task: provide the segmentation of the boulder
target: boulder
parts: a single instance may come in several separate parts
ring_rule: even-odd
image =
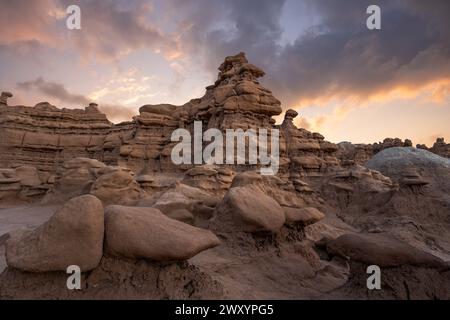
[[[200,165],[202,166],[197,166],[190,169],[186,172],[186,175],[194,176],[201,175],[209,176],[218,174],[218,172],[215,167],[216,166],[208,165]]]
[[[182,194],[174,191],[168,191],[163,194],[156,202],[153,207],[159,210],[167,216],[173,219],[181,221],[187,223],[193,223],[194,217],[192,213],[194,206],[194,202]]]
[[[423,267],[446,268],[450,266],[440,259],[428,253],[418,249],[406,243],[384,234],[347,234],[343,235],[338,238],[327,243],[327,250],[329,254],[336,255],[369,265],[377,265],[381,267],[398,267],[408,265]]]
[[[46,202],[53,202],[62,203],[74,197],[89,193],[94,182],[107,166],[101,162],[97,160],[85,158],[76,158],[65,162],[58,170],[56,177],[52,178],[54,179],[53,187],[46,196],[43,201]]]
[[[142,191],[138,183],[133,179],[133,175],[129,170],[119,167],[114,168],[108,168],[105,173],[100,176],[94,183],[90,191],[91,194],[97,196],[104,204],[131,204],[140,198]]]
[[[16,171],[17,176],[20,178],[22,187],[23,186],[30,187],[35,187],[41,185],[42,183],[39,177],[38,171],[35,167],[29,166],[20,166],[15,169]]]
[[[133,259],[147,259],[155,261],[172,261],[187,260],[202,251],[216,246],[220,244],[219,240],[211,231],[198,228],[175,220],[167,217],[157,209],[153,208],[147,208],[129,207],[113,205],[106,208],[106,213],[105,217],[106,237],[105,252],[111,255]]]
[[[203,204],[203,205],[211,207],[215,207],[222,199],[216,194],[207,192],[199,188],[197,188],[178,182],[175,186],[175,191],[182,194],[188,198],[193,200],[197,203]]]
[[[416,149],[411,147],[393,147],[382,151],[378,153],[365,164],[368,168],[376,170],[389,177],[393,180],[407,186],[416,185],[427,185],[431,188],[447,194],[450,192],[450,159],[444,158],[428,151],[420,149]]]
[[[6,243],[6,257],[8,266],[25,271],[37,272],[60,271],[65,271],[69,265],[78,265],[82,271],[88,271],[96,268],[102,258],[104,230],[104,213],[101,201],[92,195],[84,195],[70,200],[61,208],[45,223],[34,230],[21,230],[12,233]]]
[[[247,185],[242,187],[234,187],[229,190],[222,201],[217,208],[217,219],[231,220],[235,226],[236,230],[254,233],[252,232],[264,231],[275,232],[281,228],[285,222],[285,215],[282,207],[272,198],[263,193],[257,186],[251,185]]]
[[[14,169],[0,169],[0,199],[1,199],[5,196],[9,196],[11,192],[13,194],[18,192],[21,188],[20,181],[21,181],[19,177],[18,178]]]
[[[283,207],[286,217],[286,222],[289,223],[300,224],[304,226],[310,225],[322,220],[325,216],[321,211],[315,208],[311,207],[299,208],[287,207]]]
[[[261,175],[259,172],[251,171],[247,171],[249,172],[244,172],[237,174],[234,178],[232,182],[231,187],[239,187],[251,184],[258,183],[262,183],[263,179]]]

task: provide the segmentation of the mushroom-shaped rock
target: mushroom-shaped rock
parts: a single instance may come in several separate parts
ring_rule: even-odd
[[[44,101],[45,102],[40,102],[35,105],[34,107],[37,109],[39,109],[45,111],[57,111],[58,109],[57,107],[53,105],[48,102]]]
[[[171,218],[177,220],[187,223],[193,223],[194,217],[192,213],[194,206],[194,202],[182,194],[178,192],[172,191],[168,191],[163,194],[156,202],[153,207],[159,210],[166,215]]]
[[[90,193],[96,196],[105,203],[110,204],[128,204],[138,200],[141,196],[142,190],[137,182],[133,178],[133,174],[125,168],[118,167],[116,168],[110,169],[96,180],[92,186]]]
[[[96,103],[89,103],[88,107],[85,108],[85,112],[88,113],[101,113],[98,107],[98,104]]]
[[[13,94],[9,92],[2,92],[0,98],[0,104],[8,105],[7,104],[8,97],[9,98],[13,97]]]
[[[325,216],[321,211],[315,208],[311,207],[299,208],[287,207],[283,207],[286,215],[286,222],[288,223],[299,224],[305,226],[316,223],[324,218]]]
[[[186,172],[186,175],[193,176],[203,175],[208,176],[214,175],[218,174],[218,172],[215,167],[216,166],[208,165],[200,165],[202,166],[197,166],[190,169]]]
[[[327,243],[327,251],[331,254],[340,256],[369,265],[375,264],[381,267],[394,267],[408,265],[424,267],[445,268],[449,267],[445,262],[429,253],[420,250],[406,243],[387,235],[379,234],[345,234],[334,240]]]
[[[219,245],[220,241],[211,231],[195,227],[167,217],[157,209],[153,208],[148,208],[130,207],[113,205],[106,208],[105,222],[106,232],[106,239],[105,252],[112,255],[124,257],[132,259],[147,259],[155,261],[178,261],[188,259],[205,250]]]
[[[231,187],[239,187],[251,184],[259,183],[263,183],[263,179],[259,172],[251,171],[246,171],[248,172],[243,172],[236,175],[233,180],[232,183]]]
[[[42,184],[38,174],[38,170],[35,167],[31,166],[20,166],[20,167],[15,168],[17,176],[21,179],[21,186],[34,187],[39,185]]]
[[[236,230],[247,232],[251,232],[266,231],[275,232],[281,228],[285,222],[285,215],[281,206],[272,198],[263,193],[256,185],[247,185],[242,187],[234,187],[229,190],[222,201],[218,206],[216,219],[221,220],[231,220]]]
[[[78,265],[82,271],[88,271],[97,267],[102,257],[104,230],[104,213],[101,201],[92,195],[83,195],[69,201],[62,207],[45,223],[34,230],[21,230],[12,232],[6,243],[6,258],[8,266],[25,271],[36,272],[65,271],[69,265]]]
[[[285,119],[293,119],[298,116],[298,112],[292,109],[290,109],[286,111],[285,115]]]

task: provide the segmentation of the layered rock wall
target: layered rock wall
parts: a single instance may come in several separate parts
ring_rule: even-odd
[[[31,165],[43,171],[53,172],[66,160],[80,156],[103,160],[103,145],[106,136],[114,125],[107,119],[105,114],[99,112],[95,105],[91,105],[85,109],[59,109],[45,102],[32,107],[18,106],[9,106],[5,104],[0,104],[0,151],[2,155],[0,159],[0,167],[16,167],[22,165]]]
[[[43,172],[55,173],[64,161],[79,157],[97,159],[108,165],[118,165],[129,168],[138,174],[148,174],[154,172],[169,172],[184,171],[192,167],[188,165],[178,166],[171,162],[171,152],[176,142],[171,141],[172,132],[178,128],[184,128],[193,133],[195,121],[202,121],[202,130],[216,128],[224,132],[228,129],[268,129],[268,149],[270,153],[271,129],[280,129],[280,173],[288,178],[291,171],[299,169],[301,175],[319,175],[331,167],[338,165],[338,161],[334,154],[338,147],[324,140],[320,134],[297,128],[293,125],[293,119],[297,114],[292,110],[288,111],[283,125],[277,127],[272,117],[282,113],[280,101],[274,97],[271,91],[264,88],[257,79],[265,75],[264,71],[249,63],[243,52],[233,56],[227,57],[220,67],[217,81],[206,89],[205,95],[198,99],[194,99],[181,106],[166,104],[141,106],[138,115],[128,122],[113,124],[98,109],[96,104],[90,104],[86,109],[59,109],[47,103],[40,103],[33,107],[15,106],[8,106],[7,99],[13,95],[6,92],[2,95],[0,103],[0,168],[12,168],[22,165],[31,165]],[[233,169],[240,170],[240,165],[235,165]],[[245,169],[252,169],[247,165]]]

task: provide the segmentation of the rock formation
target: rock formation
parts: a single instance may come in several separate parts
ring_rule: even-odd
[[[92,195],[85,195],[70,200],[52,216],[50,220],[35,230],[22,230],[12,233],[6,243],[6,257],[8,265],[19,270],[35,272],[64,271],[71,265],[78,265],[82,271],[88,271],[97,267],[102,256],[104,228],[104,216],[102,203]]]
[[[33,107],[3,105],[0,110],[0,150],[4,156],[0,161],[0,167],[9,168],[19,165],[31,165],[44,172],[55,174],[65,161],[78,157],[96,159],[108,165],[119,165],[130,169],[140,175],[155,172],[170,172],[188,170],[189,166],[177,166],[172,163],[170,156],[175,143],[171,142],[171,134],[177,128],[185,128],[192,131],[194,121],[202,121],[203,129],[216,128],[221,130],[232,129],[278,129],[272,116],[282,114],[281,104],[268,89],[261,86],[257,79],[264,76],[264,72],[247,61],[245,54],[241,53],[235,56],[227,57],[219,69],[218,78],[214,85],[207,87],[205,95],[198,99],[193,99],[181,107],[167,104],[142,106],[132,121],[118,124],[110,123],[97,104],[92,103],[84,109],[59,109],[46,102],[40,103]],[[307,173],[322,172],[329,166],[337,166],[337,160],[333,155],[338,146],[324,140],[322,135],[297,128],[292,124],[297,112],[291,110],[286,113],[280,139],[280,161],[281,171],[287,174],[290,169]]]
[[[23,165],[35,166],[39,171],[54,172],[61,166],[64,161],[77,157],[83,157],[103,160],[103,151],[102,146],[106,136],[111,129],[112,123],[108,121],[105,115],[89,107],[85,109],[59,109],[46,102],[42,102],[33,107],[0,105],[0,150],[2,154],[0,161],[0,167],[13,167]]]
[[[0,98],[0,105],[1,105],[7,106],[8,104],[8,100],[7,102],[8,98],[14,97],[13,96],[13,94],[9,92],[2,92]]]
[[[322,135],[295,126],[296,110],[286,110],[282,124],[276,125],[272,117],[282,114],[281,102],[257,80],[265,74],[241,53],[224,59],[214,85],[207,86],[205,95],[180,106],[166,104],[142,106],[132,120],[116,124],[110,123],[97,104],[92,103],[84,109],[59,109],[46,102],[31,107],[7,105],[11,93],[3,93],[0,100],[0,217],[7,228],[0,227],[0,256],[6,251],[6,265],[1,258],[0,298],[16,299],[27,298],[102,299],[106,298],[171,299],[225,298],[230,299],[336,299],[369,298],[373,299],[450,298],[449,260],[450,168],[448,148],[443,139],[436,142],[430,152],[412,147],[411,140],[389,139],[370,145],[328,142]],[[280,136],[280,160],[278,174],[261,175],[259,164],[174,164],[171,159],[173,130],[183,128],[192,134],[197,121],[202,121],[202,130],[215,128],[223,132],[228,129],[278,129]],[[13,231],[17,226],[28,225],[16,211],[18,204],[55,214],[35,230]],[[367,293],[366,268],[370,263],[382,267],[382,291]],[[82,272],[82,289],[71,292],[64,287],[67,276],[65,270],[70,265],[80,265]]]
[[[154,261],[176,261],[187,260],[202,251],[216,246],[220,244],[219,239],[210,231],[194,227],[167,217],[158,210],[154,208],[138,208],[118,206],[111,206],[106,208],[106,242],[105,249],[108,254],[135,259],[146,259]]]
[[[437,138],[435,143],[434,144],[431,148],[429,148],[425,145],[417,145],[417,148],[424,149],[429,151],[446,158],[450,158],[450,144],[445,143],[445,142],[444,138]]]

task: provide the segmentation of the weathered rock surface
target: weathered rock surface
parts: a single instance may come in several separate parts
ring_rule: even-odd
[[[166,265],[142,260],[138,262],[108,257],[103,257],[98,267],[92,271],[81,275],[81,290],[68,290],[65,286],[68,274],[63,272],[29,273],[10,268],[0,275],[0,299],[40,299],[44,300],[53,299],[113,300],[168,299],[220,299],[224,297],[223,286],[211,277],[194,266],[184,262]]]
[[[446,193],[450,193],[450,159],[444,158],[425,150],[410,147],[408,148],[391,148],[379,153],[367,162],[367,167],[377,170],[404,185],[411,186],[415,185],[422,186],[429,184],[431,181],[431,186],[439,189]]]
[[[43,202],[64,202],[72,198],[80,195],[89,193],[95,180],[99,177],[107,166],[98,160],[85,158],[76,158],[65,162],[59,167],[54,178],[53,186],[46,196]]]
[[[377,265],[381,267],[397,267],[405,265],[443,269],[450,268],[450,265],[438,258],[430,254],[417,249],[408,244],[386,235],[378,234],[346,234],[332,241],[327,244],[327,249],[330,254],[336,255],[369,265]]]
[[[321,211],[316,208],[311,207],[299,208],[283,207],[286,217],[286,223],[297,223],[301,224],[305,226],[308,225],[313,224],[323,219],[325,216]]]
[[[15,169],[16,173],[16,175],[20,178],[20,182],[22,186],[31,187],[36,187],[42,184],[42,182],[40,179],[38,171],[35,167],[29,166],[20,166]]]
[[[134,175],[129,169],[118,167],[114,167],[110,168],[107,168],[103,170],[101,175],[95,180],[90,190],[90,194],[94,195],[100,199],[105,204],[133,204],[141,197],[142,191],[139,185],[134,179]]]
[[[385,138],[382,142],[371,144],[353,144],[349,142],[342,142],[338,144],[338,150],[336,156],[341,160],[342,164],[346,166],[353,165],[363,165],[376,154],[384,150],[389,148],[400,147],[412,147],[412,142],[408,139],[402,140],[398,138]]]
[[[219,239],[210,231],[194,227],[167,217],[158,210],[154,208],[144,208],[117,206],[110,206],[106,208],[106,240],[105,249],[106,253],[116,256],[134,259],[147,259],[155,261],[170,261],[185,260],[190,258],[202,251],[216,246],[220,244]]]
[[[130,121],[117,124],[113,124],[108,121],[98,105],[92,103],[84,109],[59,109],[46,102],[40,103],[33,107],[0,105],[0,152],[5,155],[0,159],[0,167],[8,168],[19,165],[31,165],[42,171],[46,171],[55,174],[64,162],[79,157],[96,159],[108,165],[116,165],[129,168],[139,176],[150,175],[154,172],[182,172],[189,169],[194,170],[186,178],[191,181],[193,186],[202,186],[226,191],[233,177],[225,171],[209,175],[199,173],[207,167],[187,165],[175,166],[171,160],[171,151],[176,142],[171,142],[171,133],[178,128],[185,128],[192,133],[195,121],[202,121],[202,129],[215,128],[223,131],[227,129],[270,129],[281,129],[280,144],[280,169],[285,175],[290,171],[300,171],[300,175],[319,174],[339,163],[334,155],[337,146],[327,141],[319,134],[296,128],[292,121],[298,114],[292,110],[286,113],[285,121],[282,126],[275,126],[275,120],[271,118],[282,113],[280,101],[274,97],[271,91],[265,88],[259,83],[258,78],[264,76],[264,72],[249,62],[243,52],[234,56],[228,56],[219,68],[218,80],[212,85],[207,87],[205,95],[198,99],[194,99],[181,106],[167,104],[145,105],[139,109],[139,114]],[[235,165],[231,167],[244,167]]]
[[[342,286],[323,295],[320,299],[355,300],[446,300],[450,299],[450,277],[448,272],[441,272],[435,268],[423,267],[415,267],[407,265],[396,267],[383,268],[381,279],[381,290],[367,290],[367,265],[356,262],[350,262],[349,278],[347,282]]]
[[[417,145],[417,148],[424,149],[431,152],[436,154],[442,157],[449,158],[450,158],[450,143],[446,143],[443,137],[439,138],[437,138],[435,142],[431,148],[429,148],[425,145]]]
[[[81,158],[76,158],[64,163],[57,173],[54,183],[43,200],[44,203],[60,203],[79,195],[86,194],[91,194],[99,198],[105,205],[112,204],[133,204],[143,195],[144,191],[139,184],[134,178],[134,174],[130,169],[116,166],[107,166],[101,162],[93,159]]]
[[[240,231],[251,232],[265,231],[274,232],[279,230],[285,222],[285,215],[283,210],[279,204],[272,198],[263,193],[259,188],[253,185],[249,185],[241,187],[234,187],[229,190],[222,201],[216,209],[217,221],[230,220],[233,222],[233,228]]]
[[[33,107],[0,105],[0,148],[2,155],[0,162],[0,167],[9,167],[13,165],[29,165],[41,170],[52,172],[65,161],[77,157],[95,158],[103,161],[103,153],[102,144],[112,125],[107,119],[105,115],[99,112],[94,112],[90,109],[59,109],[47,103],[40,103]]]
[[[163,213],[169,217],[173,219],[192,224],[194,221],[194,217],[192,213],[194,209],[194,202],[182,194],[174,191],[168,191],[163,194],[156,202],[153,207],[159,210]]]
[[[78,265],[82,271],[91,270],[98,266],[103,253],[104,219],[103,205],[96,197],[89,195],[85,195],[73,199],[68,202],[51,217],[49,221],[34,230],[21,230],[12,233],[6,243],[6,256],[8,266],[24,271],[38,272],[59,271],[65,271],[69,265]]]
[[[239,299],[355,298],[447,298],[449,278],[444,261],[449,260],[450,245],[449,228],[449,168],[447,160],[424,150],[414,149],[410,140],[390,139],[371,145],[336,144],[328,142],[322,135],[297,127],[298,111],[286,110],[281,126],[272,117],[281,115],[281,103],[257,80],[265,74],[242,54],[227,57],[219,69],[217,81],[206,89],[205,95],[180,106],[165,104],[143,106],[131,121],[112,125],[93,102],[83,110],[59,109],[45,102],[32,107],[8,106],[9,92],[0,96],[0,168],[0,223],[15,224],[11,214],[1,217],[11,199],[37,200],[47,192],[43,202],[60,203],[81,195],[94,194],[105,204],[120,204],[139,207],[110,206],[107,210],[105,254],[98,267],[85,256],[90,250],[80,250],[79,255],[53,255],[64,247],[88,246],[84,243],[75,243],[58,215],[36,231],[26,231],[11,238],[14,250],[9,253],[22,270],[65,270],[62,265],[75,258],[88,264],[89,274],[83,274],[83,291],[78,293],[61,292],[56,283],[67,276],[64,272],[27,273],[10,266],[0,277],[0,298],[34,297],[61,298],[208,298],[221,297]],[[171,133],[178,128],[184,128],[192,134],[195,121],[202,121],[202,131],[209,129],[280,129],[279,170],[277,176],[261,176],[260,165],[235,164],[223,165],[188,164],[176,166],[171,159]],[[367,293],[365,282],[367,278],[364,266],[368,263],[385,265],[382,293]],[[93,233],[91,224],[82,231],[74,227],[73,234],[90,239]],[[445,156],[448,145],[440,138],[432,149]],[[68,244],[62,240],[62,233],[70,235]],[[80,211],[73,209],[76,222]],[[88,257],[103,255],[101,250]]]

